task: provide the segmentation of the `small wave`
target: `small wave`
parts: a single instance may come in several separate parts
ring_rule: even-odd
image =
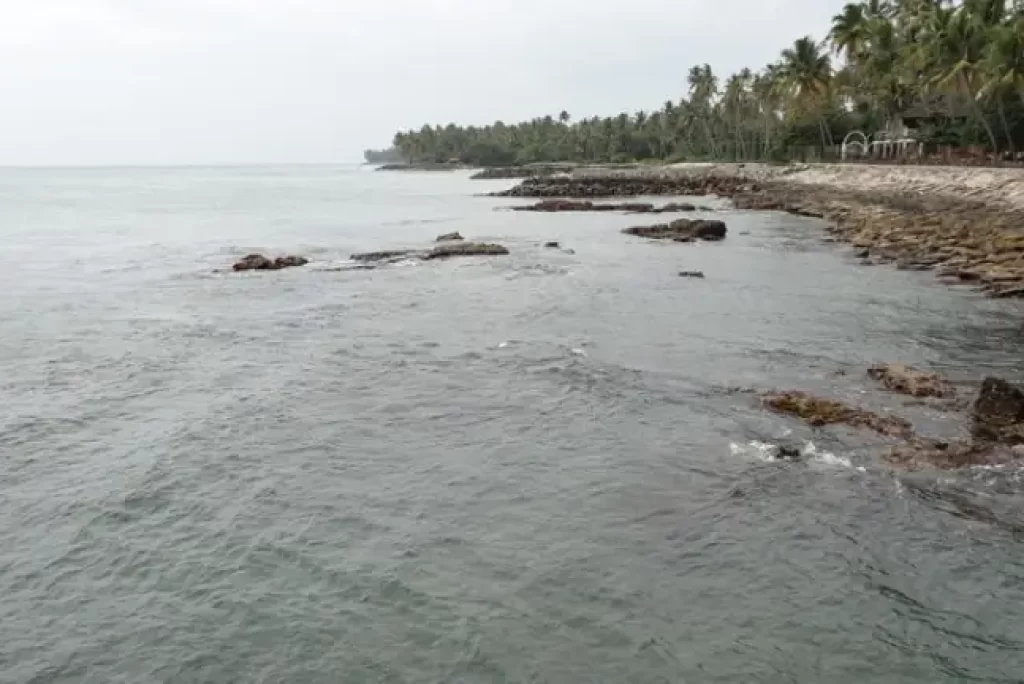
[[[849,469],[854,469],[860,472],[866,471],[863,467],[855,467],[849,458],[819,449],[813,442],[808,441],[801,446],[799,452],[800,460],[818,463],[824,465]],[[745,445],[741,445],[734,442],[729,445],[731,454],[735,456],[748,455],[753,455],[766,462],[775,462],[788,460],[780,455],[780,445],[754,440]]]

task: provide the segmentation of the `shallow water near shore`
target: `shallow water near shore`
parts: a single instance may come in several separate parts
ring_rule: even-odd
[[[940,286],[932,275],[856,265],[847,247],[826,243],[815,219],[732,211],[724,200],[706,200],[730,229],[722,244],[658,244],[621,234],[621,228],[662,220],[646,215],[526,213],[500,210],[518,201],[474,196],[510,185],[510,181],[468,181],[469,173],[377,173],[356,166],[283,168],[0,170],[0,321],[0,592],[0,681],[7,682],[858,682],[1017,681],[1024,670],[1024,480],[1015,468],[895,475],[877,458],[885,442],[855,430],[816,431],[762,411],[751,397],[728,388],[803,388],[902,413],[927,434],[957,435],[961,418],[884,394],[862,374],[872,362],[897,360],[940,371],[968,389],[988,372],[1020,382],[1023,306]],[[508,246],[511,256],[351,269],[351,252],[428,246],[437,234],[451,232]],[[308,267],[265,273],[214,272],[250,251],[307,255]],[[768,462],[763,445],[784,439],[805,444],[805,463]],[[677,277],[681,270],[702,270],[703,280]],[[541,246],[556,239],[573,254]]]

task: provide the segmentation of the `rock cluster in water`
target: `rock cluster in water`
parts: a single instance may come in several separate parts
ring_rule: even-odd
[[[278,270],[291,267],[303,266],[309,263],[307,258],[299,256],[285,256],[272,259],[261,254],[250,254],[233,264],[233,271],[262,270]]]
[[[637,226],[623,229],[623,233],[651,239],[670,240],[676,242],[692,242],[697,240],[718,241],[725,239],[727,228],[724,222],[719,220],[699,219],[694,220],[686,219],[678,219],[670,223],[647,226]]]
[[[971,438],[967,441],[951,442],[921,436],[915,433],[910,422],[899,416],[880,414],[832,399],[821,397],[799,390],[772,392],[761,395],[762,404],[772,411],[800,418],[813,427],[841,424],[870,429],[884,436],[903,440],[890,448],[884,458],[892,464],[911,469],[924,468],[952,469],[971,466],[1003,464],[1022,459],[1024,452],[1024,391],[1002,379],[987,376],[983,381],[969,414]],[[884,364],[870,368],[869,374],[890,390],[915,397],[950,397],[955,393],[951,383],[937,375],[899,364]]]
[[[876,364],[867,370],[868,375],[881,383],[889,390],[919,398],[926,397],[944,398],[954,396],[955,392],[951,384],[936,373],[930,373],[904,364],[892,363]]]
[[[831,399],[821,397],[799,390],[788,390],[780,392],[771,392],[762,396],[762,401],[766,408],[779,413],[790,415],[800,418],[813,427],[819,427],[835,424],[844,424],[856,427],[866,427],[886,436],[901,437],[912,437],[912,426],[907,420],[894,416],[885,416]]]
[[[500,244],[468,242],[461,240],[450,239],[431,249],[392,250],[351,254],[350,258],[355,261],[362,262],[389,262],[407,259],[432,260],[456,257],[477,256],[488,256],[509,255],[509,250]]]
[[[546,199],[531,205],[510,207],[514,211],[549,212],[608,212],[621,211],[633,213],[658,213],[689,212],[698,209],[694,205],[687,203],[671,202],[661,206],[656,206],[650,203],[627,202],[623,203],[596,203],[586,200],[554,199]]]
[[[529,178],[508,190],[492,193],[492,196],[513,197],[565,197],[569,198],[662,195],[711,195],[732,196],[743,190],[750,190],[755,186],[749,181],[738,178],[703,177],[676,175],[657,176],[635,175],[603,176],[594,178],[574,177],[551,177]]]

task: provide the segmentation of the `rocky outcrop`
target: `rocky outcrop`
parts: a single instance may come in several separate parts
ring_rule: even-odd
[[[550,197],[582,198],[630,196],[681,195],[697,196],[704,195],[715,195],[732,196],[741,191],[753,190],[756,186],[749,181],[739,178],[667,174],[663,176],[636,175],[585,177],[555,177],[529,178],[514,187],[504,191],[492,193],[492,196],[513,197]]]
[[[464,239],[459,232],[453,232],[444,234],[438,236],[435,241],[437,242],[454,241],[461,241]]]
[[[233,264],[233,271],[264,270],[278,270],[291,267],[296,267],[308,264],[308,259],[298,256],[285,256],[272,259],[261,254],[250,254]]]
[[[972,409],[972,437],[979,442],[1007,444],[1011,445],[1024,444],[1024,391],[1004,380],[993,377],[986,377],[983,382],[977,398]]]
[[[363,262],[368,262],[391,261],[408,258],[416,258],[426,252],[422,250],[387,250],[383,251],[350,254],[350,259],[354,261]]]
[[[867,374],[872,378],[878,381],[889,390],[917,398],[929,397],[945,398],[954,396],[955,392],[953,387],[947,381],[937,374],[925,372],[908,365],[893,363],[876,364],[867,370]]]
[[[690,242],[698,240],[719,241],[725,238],[727,231],[725,223],[719,220],[701,219],[692,220],[688,219],[678,219],[666,224],[657,224],[650,226],[639,226],[623,229],[623,233],[651,239],[669,240],[677,242]]]
[[[440,244],[432,249],[418,250],[395,250],[350,254],[350,259],[359,262],[393,262],[408,259],[433,260],[464,256],[492,256],[509,254],[508,249],[502,245],[489,243],[479,243],[453,240]]]
[[[531,205],[510,207],[514,211],[547,212],[609,212],[620,211],[632,213],[663,213],[695,211],[696,207],[692,204],[672,202],[659,207],[649,203],[597,203],[587,200],[555,199],[546,199]]]
[[[845,424],[850,426],[867,428],[886,436],[909,438],[913,436],[912,426],[908,421],[897,416],[885,416],[863,409],[847,405],[838,401],[820,397],[798,390],[768,393],[762,396],[762,402],[765,407],[775,412],[800,418],[813,427],[819,427],[835,424]]]
[[[486,243],[460,242],[452,242],[440,245],[429,251],[422,257],[427,260],[440,259],[462,256],[488,256],[509,255],[509,250],[500,244]]]
[[[813,185],[790,185],[774,182],[741,190],[733,195],[734,204],[740,209],[773,210],[823,218],[830,223],[823,228],[837,240],[851,243],[857,250],[855,256],[865,265],[891,264],[902,270],[917,271],[934,270],[946,284],[972,286],[984,295],[996,298],[1024,298],[1024,236],[1018,227],[1024,223],[1024,214],[1021,210],[994,205],[982,205],[966,198],[958,201],[931,196],[900,195],[895,193],[874,195]]]

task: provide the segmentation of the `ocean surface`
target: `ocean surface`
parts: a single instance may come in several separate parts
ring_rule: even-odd
[[[730,227],[719,244],[654,244],[619,233],[622,227],[658,219],[618,214],[541,214],[500,211],[513,201],[478,196],[512,181],[473,182],[463,173],[381,173],[358,167],[0,170],[0,683],[297,682],[631,682],[1024,682],[1024,482],[1019,469],[894,473],[880,460],[882,440],[851,429],[814,430],[761,410],[752,396],[732,389],[804,388],[903,413],[928,434],[957,435],[963,419],[884,394],[863,375],[873,361],[903,361],[942,371],[969,390],[987,372],[1024,380],[1024,308],[937,285],[932,275],[858,266],[847,247],[826,243],[815,219],[732,211],[724,200],[704,199]],[[350,252],[429,245],[438,234],[457,230],[469,238],[503,243],[511,256],[352,269]],[[276,272],[232,274],[232,260],[254,251],[308,255],[310,266]],[[783,440],[802,444],[808,458],[802,463],[772,462],[763,445]],[[703,281],[676,276],[691,268],[705,271]],[[575,253],[541,247],[551,239]]]

